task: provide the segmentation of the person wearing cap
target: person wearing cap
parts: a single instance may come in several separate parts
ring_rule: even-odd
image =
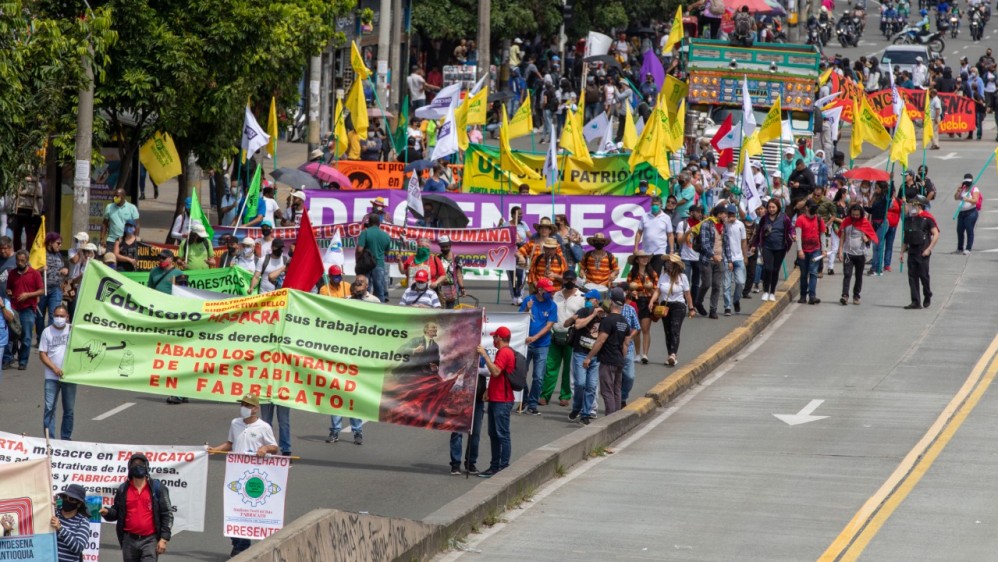
[[[783,207],[790,204],[790,191],[784,182],[782,174],[780,171],[774,171],[771,175],[771,179],[772,183],[770,191],[770,197],[778,199]]]
[[[213,245],[204,226],[199,222],[193,222],[187,238],[181,241],[178,250],[181,268],[185,270],[201,270],[208,269],[216,265]]]
[[[176,216],[172,225],[169,237],[178,242],[186,238],[189,234],[191,225],[190,214],[192,202],[192,198],[188,196],[185,200],[185,206]]]
[[[175,256],[171,250],[165,249],[159,253],[158,258],[159,262],[150,272],[146,285],[150,288],[166,294],[172,294],[172,287],[175,283],[175,278],[183,273],[175,266]]]
[[[552,298],[557,310],[557,319],[551,329],[552,338],[545,364],[545,375],[538,405],[546,405],[551,401],[560,373],[561,379],[559,390],[559,406],[568,406],[572,396],[572,349],[567,326],[562,325],[564,320],[573,316],[585,303],[582,293],[576,286],[577,276],[573,269],[564,273],[561,291],[553,293]]]
[[[441,308],[441,303],[436,291],[430,288],[429,283],[429,273],[426,269],[421,269],[414,274],[413,282],[409,284],[402,296],[399,304],[402,306],[412,306],[422,308]]]
[[[103,508],[99,512],[106,522],[116,522],[116,531],[124,562],[155,561],[162,554],[166,552],[168,543],[171,539],[174,520],[174,508],[170,500],[168,487],[159,480],[150,477],[150,468],[148,459],[143,453],[137,452],[132,454],[127,463],[127,480],[118,486],[114,495],[111,507]]]
[[[820,300],[816,295],[819,265],[822,260],[822,251],[825,246],[824,238],[827,228],[823,219],[817,215],[818,203],[809,197],[804,205],[805,212],[797,217],[795,224],[797,255],[797,265],[800,269],[800,292],[798,303],[819,304]]]
[[[920,88],[927,86],[928,72],[928,68],[924,63],[922,56],[916,56],[915,60],[915,64],[912,68],[912,82],[915,88]]]
[[[332,265],[328,268],[327,275],[327,281],[320,287],[319,292],[320,295],[336,298],[350,298],[349,284],[344,282],[342,268],[338,265]]]
[[[289,198],[290,202],[281,219],[282,226],[288,227],[293,226],[295,227],[300,226],[302,214],[308,211],[304,208],[305,194],[303,190],[293,190]]]
[[[25,370],[30,356],[36,319],[36,310],[39,299],[43,294],[45,289],[44,282],[40,273],[30,266],[28,250],[21,249],[15,253],[15,268],[8,272],[6,286],[14,312],[18,315],[22,328],[22,333],[18,357],[18,370]],[[4,356],[4,366],[8,365],[13,362],[14,348],[13,340],[7,347]]]
[[[324,159],[324,154],[321,148],[316,148],[310,152],[309,157],[309,162],[316,162],[323,163]]]
[[[712,319],[718,319],[717,308],[721,294],[725,272],[731,267],[732,258],[728,233],[724,227],[727,217],[727,207],[722,204],[714,207],[711,212],[711,216],[702,221],[691,231],[691,235],[700,237],[700,242],[702,249],[699,255],[700,283],[699,292],[694,299],[697,312]],[[711,292],[709,313],[704,306],[704,301],[708,292]]]
[[[385,256],[391,245],[391,238],[380,228],[381,220],[378,214],[369,214],[366,219],[366,226],[357,239],[357,252],[369,252],[374,259],[375,265],[374,269],[368,272],[358,270],[356,273],[366,274],[370,276],[374,294],[384,303],[388,301],[389,276],[385,263]]]
[[[815,180],[813,175],[806,165],[804,159],[797,159],[795,162],[795,168],[788,178],[787,184],[790,188],[790,193],[791,207],[796,213],[800,211],[798,203],[810,196],[815,185]]]
[[[538,406],[546,372],[547,357],[550,350],[551,340],[551,331],[554,324],[558,319],[558,309],[551,295],[559,290],[547,277],[539,277],[536,284],[536,292],[524,299],[519,308],[520,312],[528,312],[530,316],[529,332],[526,340],[528,347],[527,360],[532,366],[533,376],[528,395],[526,399],[527,413],[531,415],[539,415]]]
[[[724,275],[723,286],[724,316],[730,316],[733,308],[735,314],[742,312],[740,304],[746,281],[746,271],[744,259],[747,253],[747,236],[745,224],[739,219],[737,207],[730,203],[727,207],[727,215],[725,227],[729,249],[731,257]]]
[[[139,211],[135,205],[127,201],[125,189],[119,188],[113,194],[113,202],[108,204],[104,210],[100,239],[104,246],[113,245],[115,241],[124,234],[124,229],[126,221],[133,221],[137,233],[140,229],[139,220]]]
[[[491,357],[486,349],[479,344],[476,351],[482,359],[489,374],[489,381],[485,397],[488,404],[488,414],[487,418],[491,449],[490,467],[478,475],[483,478],[490,478],[510,465],[511,453],[510,419],[515,396],[508,378],[514,371],[518,356],[510,346],[511,332],[507,326],[501,326],[489,334],[493,337],[493,345],[496,350],[495,359]]]
[[[259,266],[260,258],[255,254],[256,244],[254,239],[250,237],[244,237],[240,243],[234,236],[229,240],[230,249],[235,246],[236,255],[230,260],[228,264],[223,264],[223,267],[228,266],[233,266],[240,267],[251,274],[256,272]]]
[[[904,253],[907,252],[909,269],[908,274],[911,302],[904,309],[915,309],[928,308],[931,303],[932,292],[930,286],[929,263],[932,251],[940,236],[939,228],[933,216],[924,210],[928,200],[920,195],[908,200],[907,210],[907,216],[904,221],[900,262],[904,264]]]
[[[271,245],[276,238],[276,234],[274,234],[273,224],[267,221],[260,222],[261,237],[256,240],[258,251],[258,255],[263,256],[269,255],[271,252]]]
[[[619,287],[615,287],[609,291],[609,312],[600,320],[597,338],[583,360],[582,367],[587,370],[595,356],[599,360],[599,391],[604,403],[605,415],[609,416],[622,408],[622,393],[623,371],[626,360],[626,351],[634,332],[621,312],[626,303],[626,293]]]
[[[290,261],[289,257],[284,254],[285,244],[283,239],[275,238],[270,245],[270,253],[261,256],[259,265],[253,276],[250,289],[251,294],[258,289],[261,292],[269,292],[278,289],[282,283],[285,270]]]
[[[80,268],[80,263],[83,257],[82,247],[89,242],[89,235],[85,232],[80,232],[74,235],[72,244],[67,253],[69,260],[70,274],[69,274],[71,280],[79,274]],[[5,253],[3,239],[7,238],[8,244],[11,240],[5,236],[0,238],[0,260],[5,260],[8,258],[13,258],[13,252]],[[5,271],[7,263],[0,264],[0,272]],[[10,268],[13,268],[13,259],[10,259]]]
[[[962,182],[957,188],[954,194],[954,200],[958,201],[957,230],[957,254],[969,255],[973,249],[974,237],[974,231],[979,213],[978,209],[981,202],[982,195],[980,191],[974,184],[973,174],[966,173]],[[966,246],[964,243],[966,237]]]
[[[83,558],[83,553],[90,541],[90,523],[86,503],[86,491],[80,484],[69,484],[57,497],[61,503],[54,516],[51,517],[50,524],[55,531],[57,544],[57,562],[80,562]]]
[[[635,255],[640,249],[650,255],[650,268],[659,276],[670,248],[675,248],[674,230],[672,220],[662,209],[660,197],[654,197],[651,202],[650,212],[643,215],[640,221],[635,239],[634,250]]]
[[[210,449],[215,452],[230,452],[261,457],[278,454],[279,450],[271,425],[260,419],[261,402],[260,395],[249,393],[242,396],[237,402],[240,406],[239,415],[230,422],[227,439],[225,442]],[[230,556],[235,556],[248,548],[252,544],[249,539],[231,537],[233,547]]]
[[[118,264],[118,268],[123,271],[136,271],[138,256],[138,251],[141,241],[137,234],[137,225],[130,220],[125,222],[124,234],[116,240],[108,252],[113,256]]]
[[[594,356],[586,367],[582,365],[599,336],[599,324],[605,314],[605,310],[601,307],[601,293],[594,288],[583,294],[584,304],[574,315],[562,321],[563,328],[574,328],[575,336],[572,340],[572,376],[574,391],[571,410],[567,419],[586,425],[590,423],[596,410],[596,393],[599,381],[599,360]]]
[[[466,297],[465,284],[463,274],[464,260],[462,256],[454,254],[452,250],[452,243],[449,237],[444,235],[437,240],[440,251],[435,257],[441,265],[444,272],[444,277],[438,281],[437,286],[438,295],[445,308],[452,309],[458,302],[458,297]]]
[[[602,232],[598,232],[594,235],[589,237],[585,240],[593,249],[586,252],[579,264],[581,278],[586,282],[608,287],[619,275],[620,269],[617,258],[611,253],[603,249],[611,242]]]
[[[825,152],[823,149],[814,150],[814,157],[808,165],[808,167],[815,179],[815,185],[822,188],[827,187],[829,178],[829,171],[828,166],[825,161]]]
[[[786,146],[783,151],[783,158],[780,160],[778,170],[783,178],[789,180],[790,176],[796,168],[796,162],[802,159],[799,153],[791,146]]]
[[[114,270],[118,270],[117,260],[112,252],[108,251],[102,257],[102,261],[109,269]],[[41,318],[40,314],[38,318]]]

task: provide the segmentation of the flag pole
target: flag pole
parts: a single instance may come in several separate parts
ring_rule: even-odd
[[[972,187],[976,185],[987,168],[994,160],[996,156],[997,151],[992,153],[989,157],[976,176],[971,186]],[[953,216],[953,220],[957,220],[960,210],[960,205],[957,205],[957,208]]]

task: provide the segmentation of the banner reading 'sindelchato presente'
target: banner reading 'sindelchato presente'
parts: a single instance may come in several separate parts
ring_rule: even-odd
[[[323,297],[289,289],[227,300],[203,301],[178,298],[135,284],[95,261],[88,267],[81,286],[65,366],[65,382],[208,400],[237,401],[244,393],[255,393],[278,404],[302,410],[449,431],[467,431],[470,427],[478,363],[477,349],[482,322],[481,310],[455,311],[410,308]]]

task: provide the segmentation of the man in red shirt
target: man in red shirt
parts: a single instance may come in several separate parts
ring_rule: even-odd
[[[490,374],[486,400],[488,404],[488,430],[491,446],[491,459],[489,469],[479,474],[480,477],[489,478],[509,466],[511,454],[510,419],[514,400],[514,394],[508,378],[515,368],[516,356],[509,344],[511,337],[511,332],[506,326],[501,326],[491,333],[497,353],[494,361],[482,346],[478,346],[477,351],[483,359]]]
[[[16,267],[8,273],[7,286],[7,295],[15,312],[18,316],[23,330],[18,353],[18,371],[26,369],[31,350],[32,336],[34,332],[36,310],[38,302],[38,297],[44,293],[44,286],[40,273],[29,266],[29,253],[23,249],[16,252]],[[3,368],[5,369],[13,362],[15,347],[18,343],[11,339],[8,344],[4,354]]]
[[[143,453],[133,453],[128,462],[128,480],[118,487],[111,507],[101,509],[101,514],[106,521],[116,521],[116,530],[124,562],[144,562],[157,560],[159,555],[164,553],[171,538],[174,517],[167,487],[158,480],[150,478],[148,460]]]
[[[800,277],[800,296],[798,302],[802,304],[806,302],[813,305],[820,303],[820,299],[816,298],[816,289],[818,278],[818,271],[824,245],[823,236],[826,228],[823,220],[816,215],[818,204],[813,198],[809,198],[805,205],[805,213],[797,216],[795,226],[798,263],[801,272]]]

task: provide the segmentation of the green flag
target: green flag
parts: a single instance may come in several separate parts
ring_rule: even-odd
[[[192,192],[191,201],[191,207],[190,216],[191,224],[200,223],[204,228],[207,234],[207,238],[210,240],[214,240],[214,232],[211,226],[208,218],[201,207],[196,190]]]
[[[397,154],[401,154],[406,149],[407,137],[407,131],[409,120],[409,98],[407,94],[403,100],[400,111],[395,131],[392,137],[393,146]]]
[[[258,214],[258,205],[260,196],[262,179],[261,174],[262,166],[257,166],[254,173],[249,189],[246,195],[245,211],[243,215],[243,223],[249,222],[245,217],[255,218]]]

